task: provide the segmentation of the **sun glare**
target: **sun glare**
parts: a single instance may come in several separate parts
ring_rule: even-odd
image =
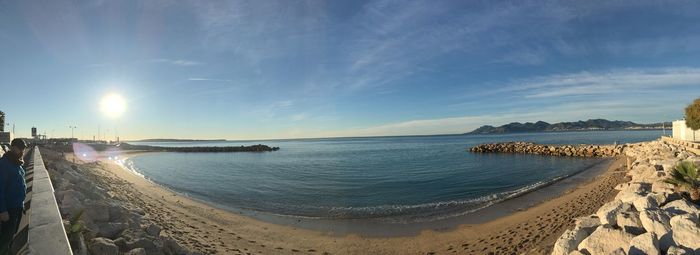
[[[107,117],[114,118],[121,116],[126,109],[126,103],[124,99],[120,95],[116,94],[109,94],[102,99],[100,105],[101,110]]]

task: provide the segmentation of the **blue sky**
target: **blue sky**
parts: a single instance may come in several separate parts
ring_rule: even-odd
[[[70,136],[70,125],[78,126],[76,136],[90,138],[97,133],[98,125],[112,137],[115,129],[123,139],[158,138],[214,138],[245,139],[463,133],[485,124],[498,125],[514,121],[570,121],[593,118],[619,119],[647,123],[682,118],[682,108],[700,95],[700,3],[696,1],[246,1],[68,1],[0,1],[0,107],[16,125],[18,136],[28,136],[31,125],[50,136]],[[99,110],[100,99],[111,92],[121,94],[127,101],[127,112],[119,119],[106,118]]]

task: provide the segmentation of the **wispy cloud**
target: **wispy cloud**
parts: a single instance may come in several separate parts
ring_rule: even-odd
[[[487,93],[514,93],[529,98],[541,98],[603,94],[628,93],[640,93],[652,90],[693,86],[696,87],[700,86],[700,68],[657,68],[655,69],[624,69],[596,72],[582,72],[570,74],[563,74],[544,76],[515,81],[511,84]]]
[[[233,80],[225,79],[220,79],[202,78],[189,78],[188,81],[200,81],[217,82],[233,82]]]
[[[178,59],[157,58],[156,58],[155,59],[151,59],[151,62],[169,64],[181,66],[195,66],[202,65],[205,63],[190,60]]]

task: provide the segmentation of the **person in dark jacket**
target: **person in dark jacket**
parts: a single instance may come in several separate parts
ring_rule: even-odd
[[[17,231],[23,214],[23,210],[26,193],[25,172],[22,166],[23,164],[24,150],[28,147],[24,140],[18,138],[11,141],[11,149],[0,158],[0,255],[6,254],[9,249],[13,237]]]

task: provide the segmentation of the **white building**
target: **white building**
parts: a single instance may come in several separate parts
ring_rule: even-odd
[[[673,122],[673,138],[686,141],[695,142],[700,142],[700,130],[694,131],[686,126],[685,120],[678,120]]]

